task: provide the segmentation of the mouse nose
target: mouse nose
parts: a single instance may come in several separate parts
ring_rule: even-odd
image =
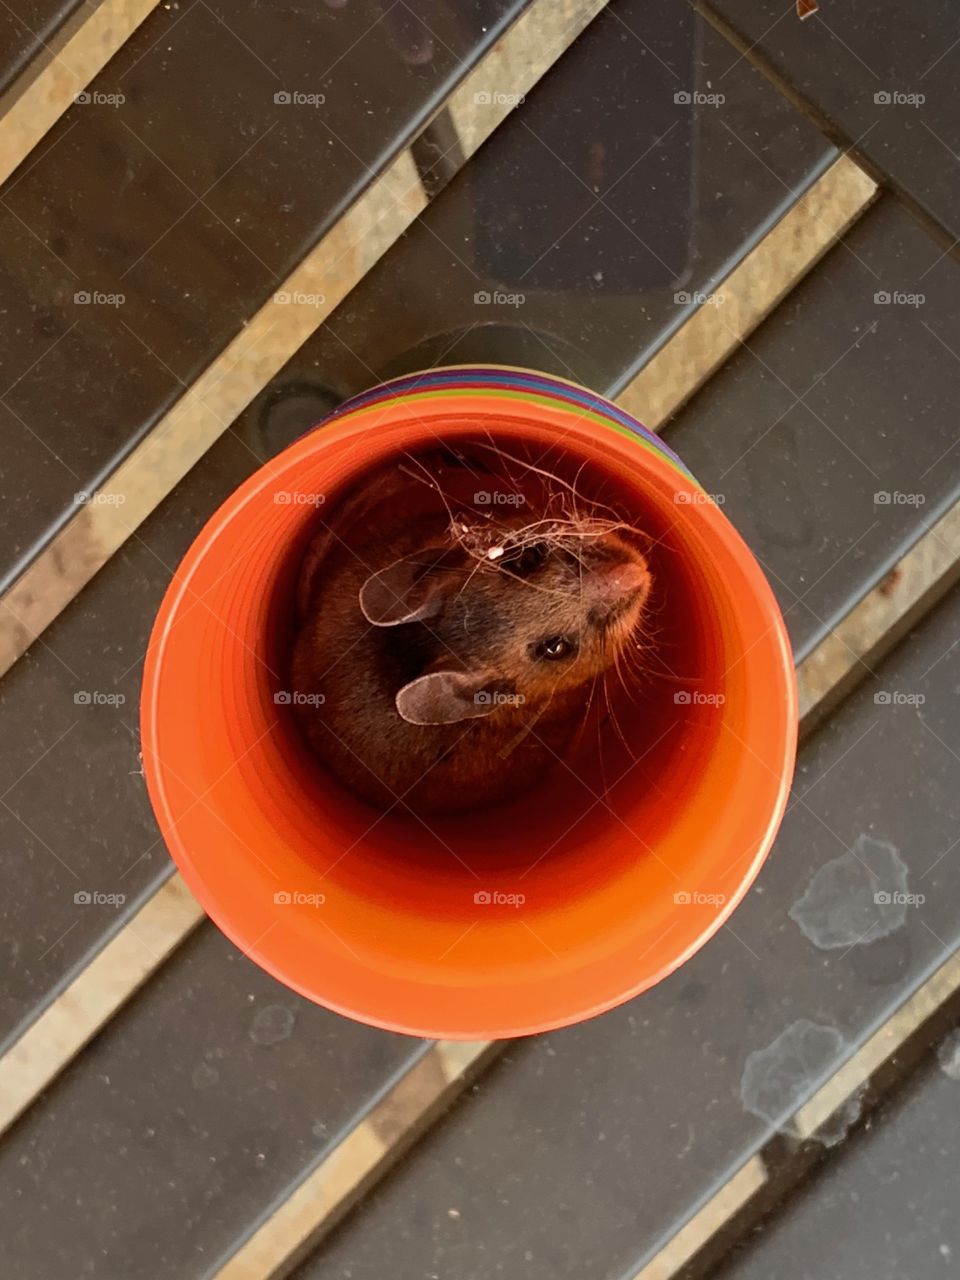
[[[645,564],[632,561],[612,565],[603,575],[604,594],[612,600],[619,601],[641,594],[646,595],[650,585],[650,574]]]

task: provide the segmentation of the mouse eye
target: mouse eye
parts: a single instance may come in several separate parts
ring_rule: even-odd
[[[546,638],[533,646],[533,657],[539,661],[558,661],[576,654],[576,641],[571,637],[562,635],[554,635]]]
[[[513,547],[508,547],[500,561],[500,565],[516,576],[525,577],[530,575],[543,565],[547,557],[548,551],[546,542],[537,542],[528,545],[518,544]]]

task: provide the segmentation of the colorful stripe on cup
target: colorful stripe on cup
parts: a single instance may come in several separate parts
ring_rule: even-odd
[[[525,369],[497,366],[453,366],[402,376],[364,391],[344,402],[329,416],[328,421],[388,400],[402,399],[415,401],[439,394],[446,395],[482,391],[522,400],[561,401],[577,407],[584,416],[607,424],[621,432],[625,429],[665,458],[693,482],[698,483],[680,458],[658,436],[604,397],[568,381]]]

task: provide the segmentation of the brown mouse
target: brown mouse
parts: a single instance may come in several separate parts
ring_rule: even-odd
[[[580,728],[595,680],[617,664],[640,622],[651,587],[651,572],[629,529],[618,520],[583,512],[544,490],[540,471],[529,497],[494,473],[484,473],[479,494],[476,462],[437,453],[411,469],[391,464],[366,479],[320,529],[305,559],[299,586],[300,623],[291,664],[292,703],[303,732],[316,755],[342,784],[379,808],[424,813],[459,812],[513,799],[532,788],[564,755]]]

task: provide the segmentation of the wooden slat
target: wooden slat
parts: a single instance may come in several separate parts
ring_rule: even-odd
[[[423,209],[426,202],[410,153],[402,152],[269,299],[98,490],[99,499],[81,506],[0,601],[0,672],[1,676],[162,500]],[[292,299],[325,297],[323,307]],[[280,293],[292,300],[282,305],[273,300]]]
[[[38,71],[31,69],[24,85],[15,84],[0,102],[0,185],[4,184],[56,122],[157,6],[158,0],[103,0],[92,12],[84,8],[82,24],[61,44],[56,42],[47,47],[45,65]]]
[[[177,873],[146,901],[134,917],[105,944],[82,972],[0,1059],[0,1133],[8,1127],[80,1050],[200,922],[204,913]]]
[[[877,186],[848,156],[841,156],[716,288],[710,298],[654,356],[617,397],[619,404],[654,430],[659,430],[736,350],[738,346],[865,210],[877,193]]]
[[[868,593],[836,626],[803,664],[798,674],[800,715],[821,721],[875,657],[874,648],[881,643],[887,649],[960,578],[960,508],[954,506],[935,522],[878,586]]]
[[[494,1054],[497,1047],[485,1042],[474,1043],[438,1041],[397,1083],[302,1182],[265,1222],[215,1274],[217,1280],[254,1280],[267,1276],[277,1280],[291,1271],[324,1233],[349,1210],[372,1182],[382,1176],[449,1101],[466,1086]]]
[[[929,1019],[940,1007],[960,993],[960,955],[952,954],[940,967],[843,1065],[792,1117],[788,1131],[801,1140],[812,1137],[852,1099],[856,1098],[878,1072]]]
[[[632,1280],[669,1280],[679,1274],[701,1248],[705,1239],[709,1238],[763,1188],[766,1180],[765,1164],[760,1156],[753,1156],[707,1201],[641,1270],[633,1275]]]

